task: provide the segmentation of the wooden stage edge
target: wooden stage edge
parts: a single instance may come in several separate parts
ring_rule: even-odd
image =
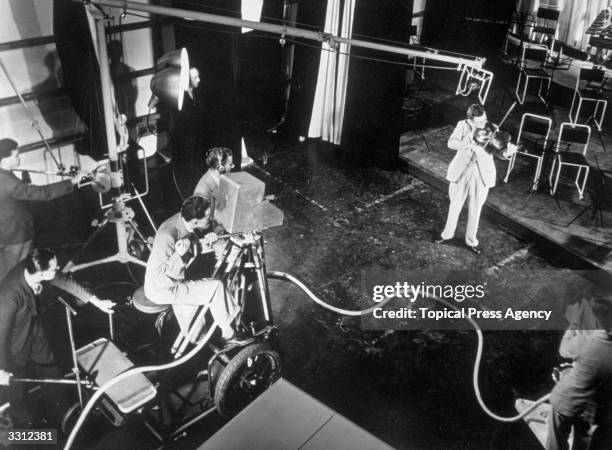
[[[570,221],[589,206],[588,196],[583,200],[578,200],[575,188],[568,184],[559,187],[558,198],[562,209],[558,208],[553,197],[543,192],[539,192],[527,197],[531,180],[531,166],[520,164],[517,159],[517,168],[512,173],[508,183],[499,180],[506,170],[505,162],[497,160],[498,180],[497,185],[491,190],[487,201],[483,209],[483,216],[503,226],[524,241],[535,243],[582,272],[585,277],[605,287],[612,287],[612,212],[602,211],[604,226],[596,228],[595,223],[591,218],[591,211],[587,211],[570,226]],[[448,189],[448,182],[445,178],[446,170],[454,152],[446,148],[446,140],[452,131],[451,125],[440,128],[425,130],[422,134],[409,132],[404,134],[400,141],[399,157],[408,165],[409,172],[414,176],[446,193]],[[427,138],[428,145],[424,145]]]

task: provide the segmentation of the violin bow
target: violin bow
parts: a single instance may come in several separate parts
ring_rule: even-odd
[[[517,103],[517,101],[514,101],[510,106],[503,117],[498,125],[494,125],[497,131],[498,130],[500,129],[502,125],[508,117],[515,107]]]

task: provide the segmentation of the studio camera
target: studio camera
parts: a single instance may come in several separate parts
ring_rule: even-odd
[[[219,189],[215,195],[214,220],[230,233],[246,233],[254,231],[259,231],[283,224],[283,212],[264,197],[265,191],[265,183],[247,172],[237,172],[222,175],[220,178]]]

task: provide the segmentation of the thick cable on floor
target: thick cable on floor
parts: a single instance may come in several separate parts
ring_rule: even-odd
[[[503,417],[496,414],[487,407],[482,398],[478,383],[480,366],[482,358],[484,338],[482,331],[478,324],[474,319],[467,317],[468,322],[473,326],[477,336],[477,347],[472,379],[474,391],[478,402],[482,410],[489,416],[495,420],[508,423],[517,421],[522,419],[534,410],[541,404],[545,402],[549,399],[550,395],[549,393],[534,402],[530,407],[518,415],[511,417]],[[362,310],[347,310],[335,307],[325,302],[318,297],[298,279],[292,275],[278,271],[269,271],[267,274],[269,278],[288,281],[294,284],[307,294],[309,298],[319,305],[329,310],[343,315],[352,316],[362,316],[370,313],[376,308],[380,308],[394,297],[387,297],[375,306]],[[455,305],[442,299],[435,297],[428,297],[456,311],[460,311]]]
[[[312,301],[325,308],[336,313],[348,316],[363,316],[372,313],[377,308],[381,308],[395,297],[386,297],[374,306],[363,310],[348,310],[339,308],[331,305],[325,302],[315,295],[307,286],[294,276],[284,272],[276,271],[266,271],[268,278],[289,281],[294,284],[307,294]]]

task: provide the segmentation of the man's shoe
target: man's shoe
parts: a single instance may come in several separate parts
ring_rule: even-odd
[[[223,342],[225,346],[243,346],[250,342],[253,338],[252,337],[248,337],[236,332],[232,337],[223,339]]]
[[[478,255],[480,255],[482,253],[481,249],[477,246],[473,246],[467,245],[468,248],[474,253]]]

